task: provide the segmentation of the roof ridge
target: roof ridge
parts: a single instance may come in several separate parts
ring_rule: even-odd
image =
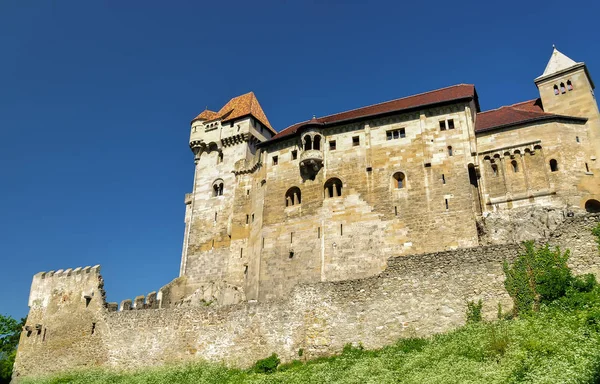
[[[527,103],[533,102],[538,100],[540,98],[535,98],[533,99],[516,103],[509,105],[503,105],[494,109],[492,109],[484,111],[477,113],[477,115],[484,114],[490,112],[498,111],[499,110],[503,108],[508,108],[517,109],[520,111],[525,111],[520,108],[516,108],[517,105],[521,105]],[[526,111],[527,112],[536,112],[534,111]],[[545,113],[547,113],[544,111],[540,111]]]
[[[420,93],[412,95],[386,101],[355,108],[335,113],[317,118],[318,120],[337,115],[362,109],[376,106],[393,102],[405,99],[419,96],[447,89],[462,86],[470,86],[474,87],[474,84],[469,84],[461,83],[457,84]]]

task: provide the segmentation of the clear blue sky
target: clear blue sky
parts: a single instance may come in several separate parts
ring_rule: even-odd
[[[3,0],[0,7],[0,313],[20,317],[26,315],[31,278],[36,272],[101,264],[109,301],[119,301],[156,290],[178,275],[183,234],[184,194],[192,189],[193,157],[187,145],[190,120],[207,106],[216,111],[232,97],[254,90],[273,126],[278,130],[299,121],[459,83],[475,83],[483,110],[537,97],[533,79],[542,73],[554,44],[575,61],[584,61],[600,82],[600,36],[598,32],[599,1],[544,1],[541,8],[528,1],[394,2],[385,3],[295,2],[228,1],[224,2],[23,1]]]

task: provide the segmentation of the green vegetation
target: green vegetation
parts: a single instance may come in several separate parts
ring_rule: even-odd
[[[472,301],[468,301],[467,304],[466,319],[467,323],[472,323],[481,322],[482,320],[482,311],[483,303],[481,299],[476,303]]]
[[[0,384],[10,383],[13,365],[16,353],[16,349],[19,340],[22,327],[25,323],[25,319],[23,319],[19,322],[11,317],[2,315],[0,313]]]

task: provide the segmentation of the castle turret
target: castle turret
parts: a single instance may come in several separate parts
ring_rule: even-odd
[[[186,195],[186,222],[180,276],[186,276],[190,282],[205,285],[225,282],[237,286],[243,286],[244,259],[239,257],[235,261],[231,255],[243,255],[241,242],[235,242],[236,236],[231,237],[235,226],[234,214],[239,210],[239,199],[243,199],[248,192],[241,189],[238,177],[238,171],[260,161],[255,145],[272,137],[275,133],[254,94],[251,92],[232,99],[217,112],[205,110],[191,121],[190,147],[194,154],[195,169],[193,192]],[[230,277],[234,270],[235,278]]]

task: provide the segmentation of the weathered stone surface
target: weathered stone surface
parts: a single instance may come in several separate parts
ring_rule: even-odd
[[[377,276],[362,279],[297,285],[287,297],[265,302],[253,302],[224,306],[180,304],[161,309],[109,311],[101,301],[96,287],[100,275],[96,272],[79,281],[77,276],[41,278],[40,274],[35,276],[32,286],[32,307],[26,325],[42,324],[46,336],[22,333],[15,368],[16,377],[41,375],[76,368],[101,366],[114,369],[154,366],[176,361],[210,360],[234,366],[246,367],[275,351],[285,362],[295,358],[301,347],[308,358],[339,352],[346,343],[361,343],[367,348],[380,348],[402,337],[428,335],[449,330],[465,323],[466,301],[482,299],[484,318],[495,318],[498,301],[506,311],[512,307],[503,285],[502,261],[512,259],[522,250],[518,243],[468,248],[427,254],[403,256],[389,259],[385,270]],[[599,215],[585,215],[567,219],[548,236],[549,243],[573,251],[569,263],[576,273],[594,273],[600,277],[600,255],[591,230],[600,220]],[[82,294],[85,290],[95,293],[87,307]]]

